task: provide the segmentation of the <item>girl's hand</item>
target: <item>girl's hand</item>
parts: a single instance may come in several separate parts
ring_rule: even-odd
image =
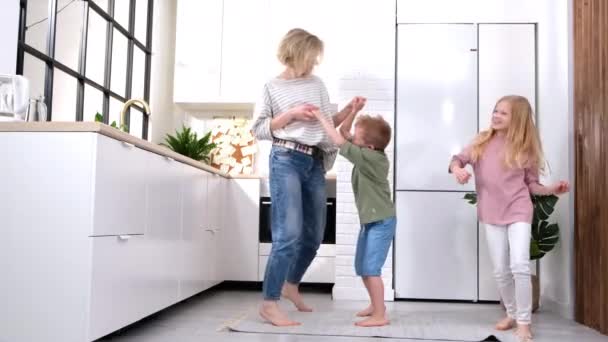
[[[316,106],[308,104],[303,104],[290,108],[289,113],[291,120],[304,121],[310,121],[315,120],[315,115],[312,113],[320,109]]]
[[[457,166],[453,166],[452,172],[455,176],[458,182],[463,185],[467,183],[468,183],[469,179],[470,179],[471,175],[465,168],[461,168]]]
[[[565,193],[569,191],[569,183],[566,181],[561,181],[551,186],[552,192],[553,194],[557,195]]]

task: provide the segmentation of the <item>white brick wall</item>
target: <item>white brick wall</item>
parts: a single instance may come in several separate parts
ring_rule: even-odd
[[[368,101],[364,112],[383,116],[392,126],[394,122],[395,36],[395,1],[351,0],[336,0],[328,2],[319,0],[319,11],[332,11],[328,16],[335,19],[309,28],[303,27],[318,35],[325,42],[326,48],[324,59],[317,72],[327,85],[332,102],[339,103],[341,107],[353,97],[358,95],[367,97]],[[337,171],[336,267],[336,282],[333,292],[334,299],[368,300],[368,296],[361,280],[354,273],[354,256],[357,237],[360,227],[351,184],[351,164],[340,156],[335,167]],[[385,299],[394,300],[392,280],[392,248],[383,270],[383,277],[385,284]],[[393,160],[393,143],[387,148],[389,160]],[[392,171],[388,178],[392,184]]]

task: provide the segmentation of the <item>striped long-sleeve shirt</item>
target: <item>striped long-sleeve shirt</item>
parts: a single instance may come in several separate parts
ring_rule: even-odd
[[[275,137],[281,139],[288,140],[311,146],[316,146],[323,151],[323,159],[325,171],[331,169],[335,161],[338,149],[331,141],[318,121],[293,121],[281,129],[271,131],[270,124],[273,118],[284,113],[292,107],[304,104],[309,104],[317,106],[327,119],[331,119],[335,114],[331,109],[328,92],[324,84],[320,78],[314,75],[305,78],[289,79],[274,78],[265,84],[262,101],[256,105],[256,115],[252,128],[253,132],[257,139],[264,140],[271,140]]]

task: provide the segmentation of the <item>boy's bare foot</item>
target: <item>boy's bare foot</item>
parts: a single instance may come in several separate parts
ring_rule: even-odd
[[[367,307],[367,308],[363,310],[358,312],[356,315],[358,317],[364,317],[371,316],[373,312],[373,308],[371,304]]]
[[[363,327],[375,327],[382,326],[390,324],[390,322],[386,317],[386,315],[378,316],[373,315],[361,321],[355,323],[356,326]]]
[[[262,318],[268,321],[272,324],[276,326],[293,326],[300,325],[300,323],[295,321],[290,320],[285,313],[281,311],[277,303],[273,301],[264,301],[260,309],[259,313]]]
[[[292,284],[285,282],[282,289],[282,296],[291,301],[299,311],[304,312],[311,312],[314,310],[305,304],[299,291],[298,285]]]
[[[529,324],[518,324],[515,334],[517,337],[519,342],[533,342],[532,333]]]
[[[497,322],[495,326],[496,330],[504,331],[509,330],[515,327],[515,320],[509,317],[506,317],[504,318],[498,322]]]

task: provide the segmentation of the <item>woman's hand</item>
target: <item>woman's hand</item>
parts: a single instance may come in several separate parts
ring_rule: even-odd
[[[316,119],[314,112],[319,111],[319,107],[309,104],[303,104],[291,108],[288,112],[289,117],[293,121],[311,121]]]
[[[364,97],[360,96],[356,96],[345,106],[344,110],[345,110],[349,113],[357,113],[365,106],[367,99]]]

